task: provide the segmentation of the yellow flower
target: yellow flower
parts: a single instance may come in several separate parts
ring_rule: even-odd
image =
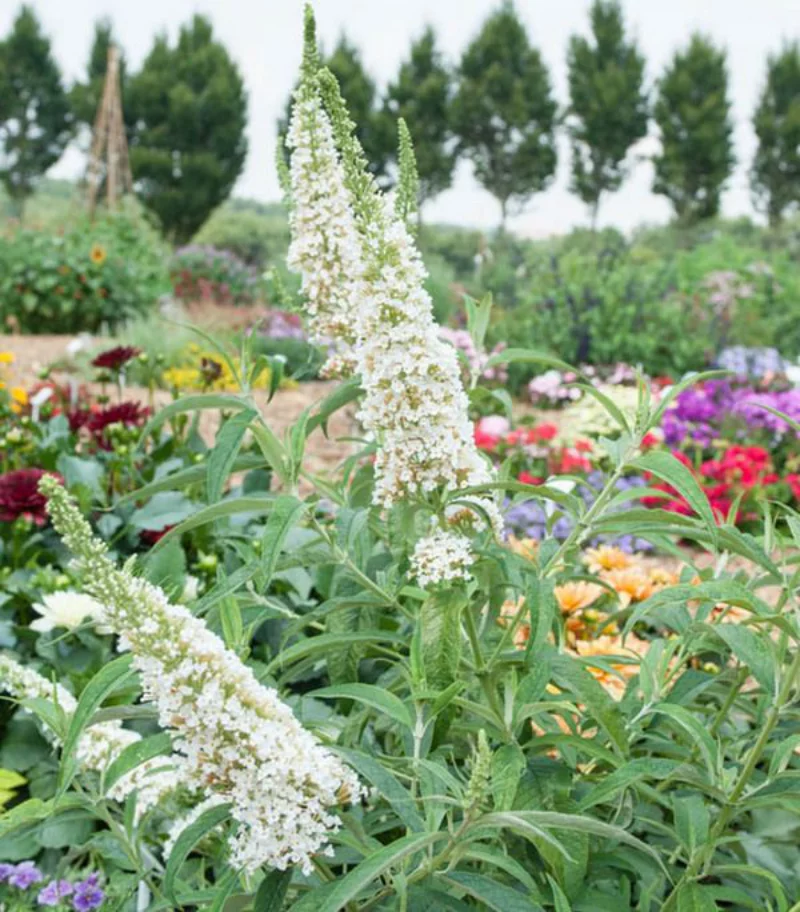
[[[0,365],[10,365],[14,363],[15,359],[15,355],[11,352],[4,351],[0,351]]]
[[[106,249],[101,245],[96,243],[91,246],[90,257],[91,262],[98,266],[103,264],[107,257]]]
[[[28,402],[28,396],[25,389],[19,386],[10,388],[10,394],[12,402],[11,409],[17,413],[21,412],[23,408],[27,406]]]
[[[563,614],[573,614],[586,608],[599,598],[603,594],[604,590],[600,585],[583,581],[571,581],[554,588],[554,595]]]
[[[587,549],[583,556],[583,560],[587,565],[590,572],[595,573],[605,570],[623,569],[632,566],[635,562],[633,557],[616,546],[602,545],[596,548]]]

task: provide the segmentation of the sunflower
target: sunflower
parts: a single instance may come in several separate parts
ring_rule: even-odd
[[[92,245],[89,257],[92,263],[98,266],[102,265],[105,261],[107,257],[107,251],[101,244],[96,243]]]

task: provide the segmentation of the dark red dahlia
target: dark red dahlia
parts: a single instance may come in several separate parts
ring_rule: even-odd
[[[0,475],[0,522],[12,522],[21,517],[27,518],[39,527],[47,522],[46,499],[38,490],[38,485],[43,476],[50,474],[60,479],[55,473],[48,473],[41,469],[31,468],[11,471]]]
[[[114,372],[118,372],[130,361],[141,353],[141,349],[131,346],[118,346],[101,353],[92,361],[92,365],[100,369],[108,370]]]
[[[107,429],[113,425],[122,425],[129,428],[141,426],[145,421],[150,411],[136,402],[123,402],[109,406],[91,414],[85,424],[86,427],[98,445],[105,449],[110,449],[110,442],[107,437]]]

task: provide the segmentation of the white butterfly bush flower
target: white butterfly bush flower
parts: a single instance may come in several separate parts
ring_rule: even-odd
[[[173,761],[166,758],[153,758],[131,770],[117,781],[109,792],[109,797],[122,802],[132,791],[137,790],[136,812],[138,817],[158,803],[165,794],[178,786],[178,778]],[[11,694],[16,700],[37,699],[53,701],[68,718],[78,707],[74,696],[60,684],[50,681],[34,670],[23,665],[9,655],[3,653],[0,657],[0,688]],[[77,744],[77,760],[83,768],[103,773],[126,747],[140,740],[140,734],[123,728],[120,720],[112,720],[87,727]],[[45,734],[54,744],[58,740],[50,729],[44,728]]]
[[[347,199],[358,234],[360,268],[351,270],[347,287],[350,318],[356,333],[355,358],[364,393],[359,419],[377,443],[374,502],[385,509],[401,501],[457,496],[457,491],[491,481],[492,471],[476,447],[455,349],[440,338],[430,296],[424,286],[426,271],[404,217],[396,212],[391,199],[381,194],[370,176],[333,77],[323,72],[316,81],[329,114],[342,165]],[[488,523],[497,535],[502,532],[502,520],[496,504],[490,497],[465,496],[460,504],[434,519],[429,534],[420,542],[412,566],[421,585],[432,585],[467,576],[469,537]],[[440,527],[442,522],[450,526],[450,534]]]
[[[300,274],[309,318],[310,335],[316,343],[333,346],[323,370],[325,376],[348,376],[353,373],[355,363],[353,351],[356,341],[356,330],[353,320],[353,282],[361,266],[355,225],[344,181],[344,172],[335,147],[331,124],[318,95],[304,79],[297,91],[286,142],[291,152],[290,177],[291,204],[289,217],[292,237],[287,260],[289,267]]]
[[[106,621],[120,637],[120,649],[130,649],[141,678],[144,698],[157,706],[161,726],[172,731],[175,749],[182,757],[181,771],[186,786],[231,803],[231,815],[240,825],[231,840],[233,866],[251,873],[263,865],[281,869],[296,863],[306,872],[312,870],[312,856],[326,849],[329,834],[340,826],[332,807],[360,796],[362,790],[354,773],[299,723],[274,690],[260,684],[251,670],[205,624],[184,607],[171,604],[161,589],[115,566],[66,491],[55,481],[41,485],[55,528],[76,556],[88,592],[107,606]]]

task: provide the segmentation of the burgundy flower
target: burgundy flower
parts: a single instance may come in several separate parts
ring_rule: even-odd
[[[108,428],[113,425],[122,425],[129,428],[141,426],[145,421],[150,411],[136,402],[123,402],[118,404],[109,406],[90,415],[85,425],[97,444],[104,449],[110,449],[111,445],[107,435]]]
[[[150,546],[154,545],[164,537],[170,530],[174,528],[174,524],[165,526],[163,529],[157,530],[151,530],[145,529],[140,532],[140,538],[142,542]]]
[[[55,473],[49,473],[37,468],[13,470],[0,476],[0,522],[12,522],[21,517],[25,517],[38,526],[44,525],[47,520],[45,508],[47,499],[38,491],[38,483],[44,475],[51,474],[60,479]]]
[[[92,360],[92,366],[102,369],[108,370],[114,372],[118,372],[131,360],[141,353],[141,349],[130,346],[118,346],[101,353]]]

